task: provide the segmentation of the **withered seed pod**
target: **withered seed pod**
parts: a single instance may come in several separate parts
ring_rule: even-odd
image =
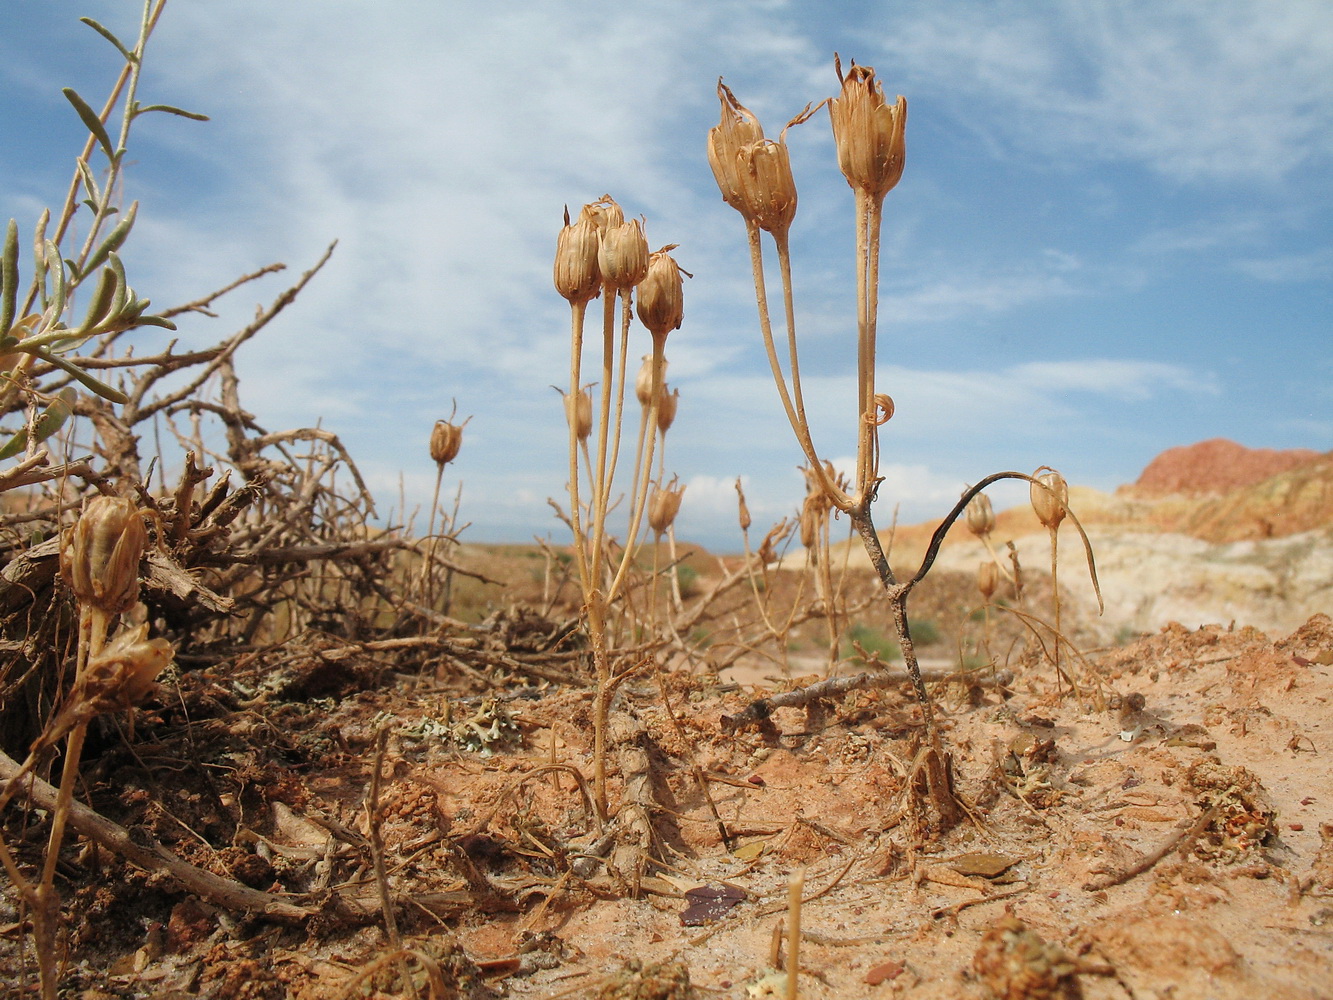
[[[443,466],[453,461],[460,451],[462,439],[462,425],[456,425],[444,420],[437,420],[431,434],[429,448],[432,460],[438,465]]]
[[[648,517],[649,525],[653,531],[659,534],[663,533],[671,527],[679,511],[685,487],[676,487],[676,482],[674,478],[669,488],[655,488],[649,504]]]
[[[999,579],[999,572],[995,562],[987,561],[979,564],[977,578],[977,585],[984,599],[989,602],[998,587]]]
[[[109,615],[121,614],[137,602],[139,590],[139,564],[148,543],[147,534],[141,514],[130,499],[98,495],[87,500],[78,521],[64,532],[60,553],[61,574],[81,603],[98,609]]]
[[[668,392],[664,382],[659,399],[659,406],[657,416],[657,425],[660,433],[665,434],[674,422],[678,410],[679,394],[679,388]]]
[[[853,64],[844,77],[839,59],[835,56],[835,65],[842,87],[841,96],[830,101],[828,105],[840,167],[850,186],[879,199],[898,183],[903,171],[905,152],[906,99],[900,94],[893,105],[887,104],[882,85],[876,78],[873,68]]]
[[[656,340],[664,338],[672,331],[680,328],[683,317],[683,282],[680,268],[669,252],[676,245],[668,245],[650,255],[647,273],[638,286],[637,312],[640,320]]]
[[[970,531],[978,537],[984,537],[992,531],[995,525],[995,517],[991,501],[985,493],[979,493],[968,504],[966,510],[967,525]]]
[[[565,224],[558,234],[554,266],[554,283],[558,292],[573,304],[587,303],[600,293],[601,279],[598,261],[600,243],[599,232],[596,222],[585,213],[581,215],[578,221],[571,225],[566,211]]]
[[[616,289],[627,289],[639,284],[647,274],[649,259],[649,247],[640,220],[633,219],[606,230],[602,236],[598,258],[598,264],[604,283]]]
[[[573,426],[578,440],[585,441],[589,437],[592,427],[592,401],[591,392],[586,389],[574,395],[567,393],[563,394],[566,418]]]
[[[1068,494],[1067,481],[1056,471],[1044,465],[1035,471],[1033,477],[1037,482],[1030,485],[1031,503],[1039,521],[1049,529],[1057,529],[1067,513]]]

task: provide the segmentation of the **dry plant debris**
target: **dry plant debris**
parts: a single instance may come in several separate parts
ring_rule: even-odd
[[[1333,943],[1333,775],[1318,763],[1333,745],[1333,622],[1321,614],[1285,638],[1243,628],[1174,626],[1118,648],[1091,649],[1092,626],[1062,602],[1059,581],[998,552],[985,486],[1002,477],[1025,479],[1052,540],[1069,511],[1063,481],[1051,469],[986,477],[962,496],[916,566],[894,567],[870,518],[883,429],[895,407],[874,383],[879,209],[903,169],[906,100],[887,102],[872,69],[852,65],[830,105],[838,156],[860,216],[855,473],[839,476],[810,439],[796,365],[787,239],[797,203],[786,152],[726,88],[709,153],[724,199],[742,214],[755,261],[757,303],[779,393],[807,462],[808,494],[752,548],[750,514],[737,484],[744,557],[714,558],[675,541],[672,523],[683,498],[663,459],[679,396],[665,385],[665,341],[683,323],[683,269],[607,196],[586,207],[558,233],[554,284],[571,305],[568,501],[552,505],[571,533],[570,546],[484,547],[462,539],[460,490],[450,514],[437,509],[443,470],[459,452],[467,419],[440,420],[428,444],[438,479],[424,539],[404,525],[382,525],[356,466],[333,433],[313,427],[270,432],[242,407],[234,354],[296,301],[328,253],[243,328],[207,349],[135,355],[125,336],[140,326],[202,321],[213,302],[280,268],[276,264],[158,316],[129,288],[118,253],[134,222],[88,165],[93,156],[118,179],[130,130],[143,51],[164,3],[150,0],[135,46],[92,24],[127,61],[103,113],[69,96],[89,135],[65,210],[39,221],[35,271],[23,293],[15,225],[6,230],[0,298],[10,467],[0,472],[0,859],[0,978],[6,996],[163,997],[847,997],[1325,998]],[[929,571],[948,524],[965,517],[992,557],[978,578]],[[760,232],[769,232],[782,262],[790,371],[778,364],[764,292]],[[625,417],[633,307],[652,337],[634,419]],[[874,570],[851,570],[833,531],[841,511],[868,550]],[[603,336],[589,348],[596,386],[584,383],[584,319],[601,296]],[[69,221],[86,206],[86,245],[70,244]],[[68,296],[86,280],[92,303],[73,317]],[[172,447],[145,455],[156,420]]]

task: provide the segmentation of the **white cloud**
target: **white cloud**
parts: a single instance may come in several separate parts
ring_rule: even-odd
[[[966,119],[1004,145],[1046,155],[1140,162],[1182,181],[1273,181],[1309,162],[1327,163],[1333,154],[1333,12],[1324,4],[1257,4],[1240,0],[1216,0],[1207,4],[1112,3],[1101,0],[1068,0],[1039,8],[1011,3],[966,3],[924,7],[882,40],[914,87],[966,107]]]
[[[1260,281],[1275,283],[1326,281],[1333,273],[1333,249],[1325,247],[1305,253],[1277,254],[1266,257],[1254,257],[1236,261],[1233,265],[1236,270]]]

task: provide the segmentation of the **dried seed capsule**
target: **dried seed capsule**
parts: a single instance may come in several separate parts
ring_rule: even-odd
[[[967,527],[975,536],[982,537],[988,535],[993,529],[995,525],[995,517],[991,501],[985,493],[979,493],[968,504],[966,508]]]
[[[666,337],[669,332],[680,328],[683,318],[683,286],[682,271],[669,252],[677,245],[668,245],[650,255],[647,274],[638,287],[637,313],[642,323],[649,329],[655,340]]]
[[[635,395],[640,405],[645,409],[649,408],[651,401],[652,369],[653,360],[651,355],[643,355],[640,369],[635,378]],[[665,377],[667,362],[664,357],[662,377]]]
[[[905,158],[905,126],[907,114],[907,100],[899,94],[894,105],[887,104],[881,83],[876,79],[874,69],[853,64],[844,78],[839,58],[835,54],[835,66],[842,88],[841,96],[830,100],[828,106],[841,170],[852,189],[859,189],[876,198],[881,198],[897,184],[902,174]]]
[[[742,485],[741,478],[738,476],[735,483],[735,488],[737,492],[738,496],[739,509],[738,514],[741,531],[746,533],[752,524],[752,518],[745,497]]]
[[[609,194],[605,194],[598,201],[584,205],[580,215],[581,219],[586,218],[594,225],[601,236],[624,223],[624,217],[623,210]]]
[[[130,499],[98,495],[85,501],[79,521],[64,532],[60,554],[61,574],[80,602],[112,615],[125,611],[137,602],[139,590],[139,564],[148,543],[147,534],[141,514]]]
[[[437,420],[431,434],[429,448],[431,457],[436,464],[442,466],[452,462],[457,456],[461,447],[463,425],[456,425],[444,420]]]
[[[737,210],[749,220],[753,218],[749,211],[749,203],[742,194],[742,182],[739,152],[741,148],[764,140],[763,129],[756,117],[737,100],[732,92],[718,79],[718,94],[722,107],[720,124],[709,131],[707,144],[709,162],[725,202]]]
[[[567,393],[563,394],[566,417],[567,421],[573,425],[577,439],[583,442],[590,436],[592,425],[592,399],[590,391],[586,389],[573,395]]]
[[[790,155],[784,139],[776,140],[764,140],[741,148],[738,155],[741,183],[741,197],[746,201],[749,210],[746,214],[761,228],[778,236],[786,235],[795,216],[797,205],[797,194],[790,163]]]
[[[999,573],[998,568],[994,562],[989,561],[978,564],[977,585],[984,599],[989,602],[998,587],[999,579]]]
[[[673,477],[670,485],[666,488],[656,488],[650,500],[648,514],[649,525],[653,531],[659,534],[666,532],[672,525],[679,511],[685,487],[676,487],[677,480]]]
[[[173,646],[164,638],[148,639],[148,625],[144,623],[122,629],[89,664],[84,694],[105,711],[137,705],[150,692],[157,678],[173,659]]]
[[[579,220],[571,226],[566,209],[564,226],[558,235],[554,267],[554,283],[558,292],[573,304],[586,303],[599,295],[601,282],[598,260],[600,241],[597,223],[586,214],[581,214]]]
[[[657,414],[657,425],[660,433],[665,434],[670,428],[674,421],[678,409],[679,393],[678,388],[667,393],[667,385],[663,383]]]
[[[649,259],[649,249],[640,220],[635,219],[604,230],[597,259],[603,282],[617,290],[630,288],[640,283],[647,274]]]
[[[1049,529],[1057,528],[1066,515],[1068,499],[1068,487],[1064,478],[1056,471],[1046,466],[1041,466],[1032,477],[1038,481],[1030,486],[1031,503],[1039,521]]]

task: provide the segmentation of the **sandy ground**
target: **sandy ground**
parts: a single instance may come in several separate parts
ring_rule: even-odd
[[[1182,999],[1333,998],[1333,621],[1318,615],[1293,634],[1269,636],[1249,628],[1172,626],[1072,669],[1082,696],[1058,691],[1049,664],[1017,664],[1010,687],[937,688],[960,787],[974,817],[941,837],[929,837],[906,789],[920,722],[905,686],[851,694],[816,717],[782,708],[767,733],[723,727],[756,693],[686,673],[632,678],[617,703],[613,762],[632,773],[629,792],[614,777],[610,796],[650,806],[623,809],[608,864],[596,859],[599,825],[570,769],[549,769],[551,759],[591,774],[587,691],[548,685],[507,691],[499,702],[460,696],[415,677],[382,676],[377,691],[311,672],[295,687],[239,705],[205,675],[183,697],[194,718],[187,751],[170,711],[142,721],[136,748],[109,751],[96,772],[93,805],[205,868],[298,899],[324,899],[324,914],[292,925],[227,912],[97,850],[71,851],[63,890],[71,900],[69,997],[409,997],[404,973],[428,996],[432,968],[449,996],[752,997],[784,994],[772,968],[793,874],[804,873],[799,997]],[[369,816],[374,814],[405,956],[400,966],[379,913]],[[8,996],[32,995],[32,966],[20,952],[19,914],[8,907],[3,956]],[[390,734],[372,810],[369,776],[379,729]],[[312,693],[321,676],[333,693]]]

